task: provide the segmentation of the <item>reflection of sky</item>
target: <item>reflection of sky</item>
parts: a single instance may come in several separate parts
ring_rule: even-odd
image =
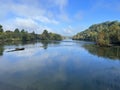
[[[73,45],[73,43],[75,47],[75,43],[71,42],[68,43],[64,42],[61,44],[60,43],[60,47],[56,46],[58,47],[49,47],[48,49],[44,50],[44,49],[40,47],[39,48],[40,44],[34,45],[27,45],[23,47],[26,47],[25,50],[21,51],[11,52],[4,52],[4,54],[1,59],[2,59],[0,64],[0,70],[4,72],[8,72],[12,73],[12,72],[28,70],[39,68],[43,68],[48,65],[51,64],[55,65],[55,62],[63,63],[67,62],[72,59],[76,59],[76,60],[78,63],[81,57],[80,56],[84,56],[86,54],[84,53],[80,53],[84,51],[84,49],[82,48],[72,47],[68,45]],[[79,56],[77,56],[76,52],[77,53],[81,55]],[[10,68],[6,68],[6,66],[8,67]],[[8,46],[6,49],[9,48]],[[72,51],[76,50],[75,51],[75,52]],[[19,47],[21,46],[16,46]],[[78,64],[77,62],[76,64]],[[67,45],[69,46],[66,46]]]
[[[42,67],[40,68],[47,66],[45,65],[54,64],[52,65],[56,64],[60,64],[61,62],[61,65],[65,63],[72,62],[71,66],[72,65],[75,64],[76,67],[80,67],[81,63],[85,64],[94,63],[89,61],[93,60],[92,61],[96,60],[96,56],[92,56],[92,55],[85,51],[85,49],[80,47],[78,43],[77,46],[75,43],[71,42],[62,42],[60,45],[60,47],[49,47],[49,48],[45,50],[42,48],[38,46],[41,44],[31,45],[27,45],[23,47],[26,47],[26,49],[22,51],[10,52],[4,52],[4,54],[1,58],[0,68],[3,72],[7,71],[5,72],[9,72],[13,71],[11,72],[26,70],[30,70],[35,68],[35,69],[39,67],[39,68]],[[98,58],[98,60],[102,60],[102,58]],[[68,45],[72,45],[75,47],[70,46]],[[6,66],[8,67],[10,68],[6,68]],[[73,61],[74,59],[74,63]],[[69,46],[66,46],[67,45]],[[84,62],[85,61],[87,62]]]
[[[9,69],[12,68],[16,70],[23,69],[23,70],[26,69],[31,69],[33,66],[34,68],[38,66],[43,66],[43,65],[52,63],[52,59],[55,59],[53,60],[57,59],[58,56],[61,60],[62,61],[64,61],[66,58],[66,60],[70,57],[66,55],[64,56],[65,55],[60,56],[62,55],[60,54],[65,52],[63,51],[60,49],[59,49],[55,51],[50,51],[53,49],[50,49],[46,51],[44,49],[38,48],[35,48],[31,49],[27,49],[23,51],[9,52],[4,54],[3,59],[2,61],[1,59],[1,64],[3,65],[0,65],[0,67],[8,69],[9,70],[7,71],[12,71],[10,70]],[[71,49],[68,49],[68,51],[71,51]],[[10,68],[6,68],[6,66],[8,67]],[[59,53],[60,52],[62,53]],[[5,67],[2,67],[3,66]]]
[[[0,81],[1,81],[22,87],[25,87],[25,85],[30,85],[33,83],[38,83],[42,86],[40,87],[46,87],[46,84],[49,85],[47,84],[51,85],[47,87],[50,87],[60,85],[63,83],[69,83],[68,86],[71,82],[71,88],[80,86],[75,83],[77,82],[80,84],[87,83],[85,82],[90,81],[94,78],[103,76],[106,77],[107,73],[112,74],[114,73],[119,74],[119,70],[120,63],[117,61],[110,61],[103,58],[99,58],[96,56],[89,54],[85,49],[81,47],[80,43],[66,42],[62,42],[62,43],[56,46],[49,46],[49,44],[47,49],[40,48],[39,45],[41,44],[35,45],[29,45],[23,46],[27,48],[26,49],[22,51],[8,52],[4,52],[4,54],[1,58],[0,56]],[[69,45],[73,45],[74,46],[69,46]],[[114,71],[111,70],[115,69],[114,70]],[[18,82],[20,83],[15,83]],[[56,88],[54,89],[55,90],[56,90]]]

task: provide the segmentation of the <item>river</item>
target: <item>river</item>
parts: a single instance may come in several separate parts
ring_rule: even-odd
[[[39,42],[30,43],[26,43],[8,44],[0,45],[0,90],[120,90],[120,47],[106,47],[106,48],[95,46],[93,42],[75,41],[69,40],[66,40],[62,41],[53,41],[49,42],[45,41]],[[24,48],[24,50],[21,50],[15,51],[15,48]]]

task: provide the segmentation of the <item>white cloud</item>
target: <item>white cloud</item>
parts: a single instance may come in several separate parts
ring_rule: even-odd
[[[69,35],[73,34],[73,29],[71,25],[69,25],[69,26],[63,29],[65,34],[69,34]]]
[[[16,27],[18,27],[20,29],[24,29],[30,32],[34,31],[33,30],[38,33],[41,33],[43,30],[42,31],[43,27],[44,26],[41,26],[33,20],[29,18],[28,19],[26,18],[16,18],[14,22]]]
[[[0,10],[2,14],[0,14],[0,20],[4,20],[0,23],[1,24],[4,26],[5,30],[14,30],[16,28],[28,30],[30,32],[34,30],[35,32],[40,33],[45,29],[46,29],[51,32],[59,32],[56,28],[52,29],[54,28],[52,28],[55,24],[55,26],[60,24],[61,23],[70,22],[70,19],[67,12],[65,10],[68,3],[68,0],[45,0],[47,1],[41,0],[9,0],[1,0],[0,3]],[[9,14],[12,14],[10,17]],[[61,34],[61,29],[60,31]],[[52,25],[52,27],[50,26]]]
[[[61,21],[66,22],[71,22],[71,20],[68,15],[67,13],[63,12],[59,15],[57,16],[59,17]]]
[[[3,22],[3,28],[6,30],[15,30],[15,28],[19,28],[20,30],[23,29],[24,29],[30,32],[35,31],[36,33],[40,33],[44,32],[42,31],[46,29],[50,32],[53,32],[51,28],[48,27],[43,25],[39,25],[36,21],[30,18],[21,18],[17,17],[17,18],[10,20],[9,20],[4,24]],[[11,22],[12,22],[12,23],[11,24]]]
[[[48,23],[55,24],[59,24],[59,22],[57,21],[52,19],[51,21],[48,17],[42,16],[38,16],[33,18],[34,19],[44,23]]]
[[[59,19],[59,21],[62,21],[62,22],[70,22],[71,20],[70,20],[68,13],[67,14],[66,8],[68,4],[68,0],[48,0],[49,3],[47,4],[47,6],[52,7],[52,10],[54,10],[54,8],[56,8],[57,7],[58,14],[54,16],[55,17]],[[49,4],[49,5],[48,5]]]
[[[57,6],[58,6],[61,11],[63,11],[67,4],[68,4],[68,0],[48,0],[50,1]]]
[[[8,12],[11,12],[17,15],[18,16],[33,18],[39,17],[38,20],[43,22],[46,23],[50,23],[55,24],[59,22],[57,21],[56,20],[57,15],[49,8],[53,8],[51,9],[57,8],[55,9],[59,8],[58,14],[59,12],[60,14],[58,15],[63,14],[64,14],[63,11],[66,11],[64,9],[67,4],[68,0],[47,0],[44,4],[43,0],[35,0],[37,1],[29,0],[17,0],[20,2],[18,3],[17,3],[13,0],[7,0],[7,2],[6,4],[5,2],[6,0],[1,0],[0,5],[1,5],[0,9],[3,14],[4,14],[4,16],[8,14]],[[51,4],[54,7],[50,7]]]
[[[16,25],[20,26],[24,25],[22,26],[30,27],[30,28],[38,25],[37,24],[37,23],[31,19],[25,19],[21,18],[17,18],[15,19]]]
[[[27,17],[34,19],[43,23],[56,24],[60,23],[56,20],[54,19],[56,18],[49,18],[49,14],[47,17],[47,10],[41,8],[31,7],[30,7],[26,5],[20,5],[22,4],[18,5],[15,6],[14,4],[12,7],[14,12],[18,12],[16,13],[20,16]],[[16,7],[17,7],[17,8],[16,9]]]

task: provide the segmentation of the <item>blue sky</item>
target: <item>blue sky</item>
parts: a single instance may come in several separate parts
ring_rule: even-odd
[[[46,29],[51,32],[59,33],[63,35],[73,35],[88,28],[90,25],[107,21],[120,20],[120,1],[118,0],[0,0],[0,24],[2,24],[5,30],[14,30],[15,28],[24,29],[30,32],[34,31],[33,30],[37,33],[42,33],[43,30]]]

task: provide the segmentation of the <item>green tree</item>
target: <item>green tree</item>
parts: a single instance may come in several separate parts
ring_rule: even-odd
[[[21,35],[19,29],[17,27],[14,31],[14,36],[12,37],[16,39],[14,40],[20,40],[21,39]]]
[[[19,29],[17,27],[14,31],[14,33],[20,33]]]
[[[41,36],[41,39],[44,40],[49,40],[49,34],[47,30],[44,30]]]
[[[100,32],[98,35],[97,41],[96,41],[98,45],[103,46],[109,46],[109,36],[103,32]]]
[[[4,32],[3,31],[3,27],[4,26],[0,25],[0,33]]]
[[[23,42],[27,41],[27,33],[23,28],[21,31],[21,39]]]

